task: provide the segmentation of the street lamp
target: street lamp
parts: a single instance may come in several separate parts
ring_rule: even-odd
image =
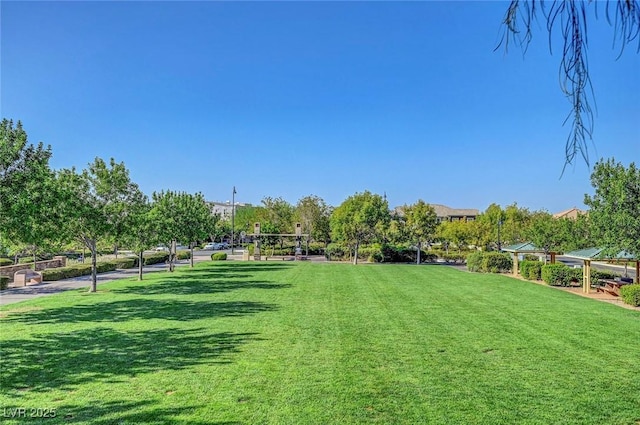
[[[235,230],[234,228],[235,214],[235,198],[236,190],[235,186],[233,186],[232,199],[232,230],[231,251],[232,256],[234,253]]]
[[[498,241],[497,243],[498,247],[498,251],[501,251],[501,241],[500,234],[502,222],[501,218],[498,222],[498,230],[497,237]]]

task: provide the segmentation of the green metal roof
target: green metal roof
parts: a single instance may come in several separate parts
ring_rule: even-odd
[[[636,259],[633,255],[625,251],[621,251],[614,256],[606,255],[602,252],[606,249],[593,247],[586,249],[578,250],[570,252],[564,254],[564,256],[568,257],[581,259],[585,260],[612,259],[624,259],[631,260]]]
[[[536,247],[530,242],[526,242],[503,247],[501,249],[502,251],[511,252],[533,252],[544,253],[544,250]]]

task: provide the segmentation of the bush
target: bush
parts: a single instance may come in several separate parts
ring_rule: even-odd
[[[160,263],[166,262],[169,258],[169,254],[166,252],[159,252],[143,256],[144,260],[143,265],[145,266]]]
[[[80,264],[59,268],[46,269],[42,271],[43,281],[53,281],[72,278],[91,274],[91,264],[86,263],[84,264]],[[98,262],[96,265],[97,273],[102,273],[116,270],[117,263],[113,261],[108,262]]]
[[[227,260],[227,254],[224,252],[218,252],[211,254],[211,260],[214,261],[222,261]]]
[[[525,261],[520,262],[520,273],[525,279],[536,280],[541,280],[541,271],[542,263],[539,261],[523,260]]]
[[[633,306],[640,307],[640,284],[635,284],[633,285],[625,285],[620,288],[620,295],[624,302]]]
[[[555,286],[568,286],[571,278],[573,274],[571,271],[572,269],[565,265],[555,263],[557,264],[547,264],[542,266],[541,271],[541,277],[543,281],[550,285]]]
[[[509,254],[497,252],[485,252],[478,251],[467,254],[466,259],[468,271],[479,272],[483,272],[498,273],[511,271],[513,264],[513,260]]]
[[[484,272],[498,273],[511,271],[513,267],[513,261],[510,255],[505,253],[495,252],[487,252],[483,254],[482,267]]]
[[[329,260],[339,261],[347,259],[349,255],[349,248],[343,245],[335,243],[330,243],[325,250],[325,254]]]
[[[138,265],[138,258],[136,257],[124,257],[126,258],[121,258],[113,260],[113,261],[116,265],[117,270],[118,269],[128,269],[139,266]]]
[[[2,290],[7,289],[9,281],[9,277],[5,276],[0,276],[0,290]]]
[[[0,267],[4,266],[8,266],[13,265],[13,261],[11,259],[5,258],[0,258]]]
[[[464,252],[459,252],[457,253],[444,254],[440,257],[442,258],[448,263],[464,264],[466,260],[468,254]]]
[[[189,250],[181,250],[176,252],[176,259],[179,260],[191,259],[191,254]]]
[[[483,252],[477,251],[478,252],[473,252],[467,255],[466,262],[467,260],[467,267],[469,271],[474,272],[481,272],[483,256]]]

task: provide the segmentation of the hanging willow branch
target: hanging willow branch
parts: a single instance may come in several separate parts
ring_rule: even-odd
[[[559,69],[560,88],[573,107],[562,125],[571,120],[571,129],[565,145],[566,162],[563,171],[568,164],[574,164],[576,156],[580,155],[589,166],[588,142],[592,140],[594,121],[594,111],[590,104],[595,105],[595,96],[589,73],[587,54],[588,43],[587,36],[587,8],[593,3],[597,20],[598,16],[598,3],[591,0],[574,0],[552,1],[548,7],[543,0],[511,0],[503,21],[504,31],[497,49],[503,46],[507,52],[511,40],[520,46],[525,53],[532,39],[532,27],[539,13],[545,18],[549,39],[549,48],[552,52],[552,35],[555,28],[559,28],[563,41],[562,57]],[[628,43],[638,40],[637,51],[640,51],[640,3],[636,0],[625,0],[611,1],[607,0],[604,7],[607,22],[614,28],[614,49],[619,42],[619,58]],[[525,29],[521,32],[520,25]]]

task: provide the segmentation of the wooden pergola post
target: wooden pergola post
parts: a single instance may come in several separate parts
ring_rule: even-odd
[[[513,272],[514,276],[517,276],[519,267],[518,264],[518,255],[517,251],[514,251],[513,268]]]
[[[591,284],[590,276],[591,262],[592,261],[584,259],[583,276],[583,293],[589,293]]]
[[[556,262],[556,253],[554,252],[550,252],[550,263],[553,264]]]
[[[635,275],[635,282],[636,284],[640,284],[640,260],[636,260]]]

